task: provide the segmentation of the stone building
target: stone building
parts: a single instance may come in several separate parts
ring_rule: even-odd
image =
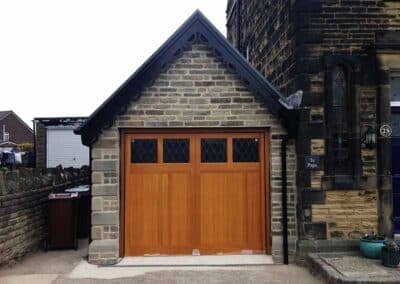
[[[10,110],[6,111],[0,111],[0,148],[9,150],[15,147],[19,144],[26,143],[33,143],[33,131],[17,114]]]
[[[255,0],[249,1],[229,0],[227,7],[227,38],[258,71],[264,75],[285,97],[299,90],[303,92],[301,118],[296,139],[297,168],[296,173],[296,192],[298,243],[297,248],[299,253],[313,249],[327,249],[343,248],[349,245],[363,233],[373,231],[391,236],[400,233],[399,159],[400,113],[400,2],[392,0],[365,0],[361,1],[339,0]]]
[[[284,260],[289,254],[294,255],[297,231],[296,210],[296,159],[294,139],[299,111],[259,73],[245,59],[198,10],[106,101],[74,132],[81,135],[83,144],[91,146],[92,198],[91,242],[89,248],[89,262],[100,264],[116,263],[123,256],[150,254],[179,254],[258,253],[272,255],[277,262]],[[282,227],[281,219],[287,220]],[[282,243],[289,243],[283,249]]]
[[[227,13],[228,41],[200,12],[196,12],[108,99],[75,132],[81,135],[83,144],[90,146],[92,178],[92,202],[91,243],[89,247],[89,261],[98,264],[116,263],[122,256],[152,254],[179,254],[260,253],[273,256],[276,262],[285,262],[310,250],[355,248],[360,234],[372,231],[390,236],[400,232],[399,179],[399,156],[400,60],[400,4],[395,1],[372,0],[358,1],[343,0],[251,1],[229,0]]]

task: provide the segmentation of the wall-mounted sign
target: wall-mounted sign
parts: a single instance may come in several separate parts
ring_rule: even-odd
[[[312,170],[319,169],[321,166],[321,161],[319,156],[314,155],[304,156],[304,163],[305,169]]]
[[[392,132],[392,129],[390,125],[384,124],[380,127],[379,131],[380,129],[380,134],[382,137],[386,137],[386,138],[391,136]]]

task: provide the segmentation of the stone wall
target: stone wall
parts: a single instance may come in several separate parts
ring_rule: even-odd
[[[228,39],[249,59],[250,63],[268,78],[284,94],[288,95],[297,90],[302,90],[304,95],[302,105],[308,112],[304,117],[304,122],[299,127],[299,133],[296,140],[297,158],[298,219],[299,239],[315,241],[319,240],[357,238],[356,232],[377,230],[379,217],[379,232],[391,235],[392,229],[391,213],[392,209],[390,174],[390,143],[382,137],[378,137],[378,147],[368,150],[360,141],[362,127],[367,125],[378,131],[381,123],[390,123],[390,86],[388,86],[388,69],[397,70],[399,65],[385,62],[383,54],[392,54],[391,63],[398,55],[398,48],[400,25],[400,2],[392,0],[299,0],[293,1],[229,0],[227,12]],[[354,107],[352,121],[352,137],[359,166],[358,172],[354,175],[354,185],[339,191],[331,181],[336,178],[325,170],[330,152],[325,143],[329,125],[326,106],[329,100],[329,86],[326,79],[329,70],[336,60],[342,60],[352,66],[352,92]],[[305,169],[303,158],[307,155],[318,155],[322,162],[322,166],[312,171]],[[378,41],[379,35],[392,34],[381,44],[385,50],[379,50]],[[349,211],[353,201],[357,202],[357,210]],[[333,209],[340,211],[336,218],[330,213]],[[343,215],[352,214],[350,223]],[[377,54],[378,54],[381,67],[377,66]],[[369,202],[361,202],[365,197]],[[370,221],[365,221],[367,215]],[[329,247],[334,243],[329,241]]]
[[[265,127],[270,129],[270,158],[271,172],[270,176],[272,253],[278,263],[282,259],[281,195],[280,144],[285,131],[278,119],[269,113],[267,108],[261,99],[254,96],[235,73],[227,69],[223,62],[205,45],[195,44],[186,50],[181,57],[172,62],[168,70],[158,76],[153,85],[143,91],[140,99],[129,106],[125,114],[118,116],[112,126],[101,134],[97,142],[92,145],[92,210],[92,235],[93,241],[89,247],[89,262],[99,264],[106,264],[115,263],[119,256],[119,221],[120,153],[119,128],[177,128],[206,127],[210,128],[229,127]],[[296,159],[294,144],[291,140],[288,146],[288,206],[290,254],[294,255],[297,232],[296,223],[296,208],[295,181]]]
[[[34,250],[38,249],[42,244],[47,234],[47,219],[48,193],[55,192],[84,183],[89,184],[89,170],[87,167],[80,169],[62,169],[40,170],[28,168],[23,168],[13,171],[0,171],[0,265],[9,265],[15,260]]]
[[[329,223],[332,218],[328,213],[314,217],[314,210],[331,207],[346,200],[339,200],[343,195],[352,194],[363,196],[368,192],[373,196],[378,197],[379,183],[378,150],[364,148],[359,141],[362,125],[369,125],[375,129],[379,128],[379,117],[391,111],[387,106],[387,98],[379,97],[378,90],[379,72],[375,62],[377,34],[400,31],[400,5],[398,1],[378,0],[353,1],[341,0],[251,1],[229,0],[228,4],[227,17],[228,37],[256,68],[275,84],[283,93],[288,94],[299,89],[304,92],[302,105],[309,110],[309,116],[305,118],[305,124],[300,126],[297,141],[297,151],[298,165],[302,165],[303,155],[318,155],[325,163],[328,151],[325,147],[326,132],[328,123],[326,119],[326,105],[329,86],[325,82],[327,74],[327,62],[341,59],[353,65],[353,92],[356,114],[352,122],[354,142],[360,143],[360,171],[354,179],[359,179],[356,186],[345,191],[336,191],[324,167],[311,171],[298,167],[297,179],[299,214],[299,233],[301,239],[324,239],[339,235],[348,236],[350,228],[332,235]],[[359,211],[368,210],[370,206],[378,205],[374,202],[363,202]],[[376,229],[377,216],[371,216],[371,223],[365,229]],[[334,222],[338,229],[350,225],[344,219],[343,224],[339,219]],[[378,217],[387,220],[390,216],[385,209],[387,215]],[[353,231],[357,231],[357,222],[353,222]],[[390,225],[381,231],[386,233],[390,231]],[[391,207],[387,201],[381,207]],[[363,222],[362,215],[358,213],[359,221]],[[240,38],[236,38],[239,29]],[[380,106],[381,113],[376,113]],[[389,151],[383,155],[390,155]]]
[[[327,223],[327,232],[328,238],[353,239],[358,239],[363,234],[367,232],[377,232],[378,227],[377,200],[377,190],[362,190],[358,191],[352,190],[338,190],[336,191],[328,191],[326,194],[326,200],[325,204],[312,204],[312,221]]]
[[[36,120],[34,121],[35,125],[35,160],[36,168],[46,168],[46,128],[44,124],[39,121]]]
[[[268,80],[284,94],[289,94],[295,92],[294,83],[293,72],[295,68],[295,40],[293,30],[294,26],[290,12],[290,1],[284,0],[264,1],[248,0],[244,1],[228,0],[227,19],[227,37],[235,46],[249,61],[255,68],[268,78]],[[240,7],[240,11],[236,10]],[[236,30],[240,27],[239,31]]]

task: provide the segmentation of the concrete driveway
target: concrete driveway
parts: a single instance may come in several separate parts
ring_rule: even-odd
[[[70,250],[66,250],[43,252],[38,252],[22,259],[22,261],[8,268],[6,267],[0,269],[0,284],[17,284],[74,283],[175,283],[295,283],[323,283],[318,279],[314,278],[306,269],[293,265],[265,265],[217,267],[134,267],[127,268],[115,267],[97,267],[86,263],[87,247],[87,241],[82,240],[78,251]],[[87,278],[86,276],[93,277],[93,271],[101,271],[105,277]]]
[[[251,268],[241,268],[238,270],[223,270],[219,269],[211,270],[171,270],[148,272],[138,276],[132,277],[102,280],[98,279],[71,279],[63,277],[58,278],[55,283],[115,283],[144,283],[148,284],[163,283],[189,283],[193,284],[202,283],[268,283],[299,283],[303,284],[324,283],[309,274],[307,270],[293,265],[286,266],[280,265],[268,265],[257,269]]]
[[[82,260],[87,256],[88,239],[79,240],[79,250],[57,250],[45,252],[41,251],[23,257],[21,261],[16,263],[9,267],[4,267],[0,268],[0,284],[6,283],[17,284],[22,284],[51,283],[61,275],[69,272]]]

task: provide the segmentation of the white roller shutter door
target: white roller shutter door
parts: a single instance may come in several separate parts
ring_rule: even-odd
[[[84,165],[89,165],[89,148],[83,145],[81,141],[81,136],[73,134],[73,129],[65,129],[47,128],[47,149],[46,153],[47,161],[47,168],[55,167],[61,164],[64,167],[76,167],[78,168]]]

